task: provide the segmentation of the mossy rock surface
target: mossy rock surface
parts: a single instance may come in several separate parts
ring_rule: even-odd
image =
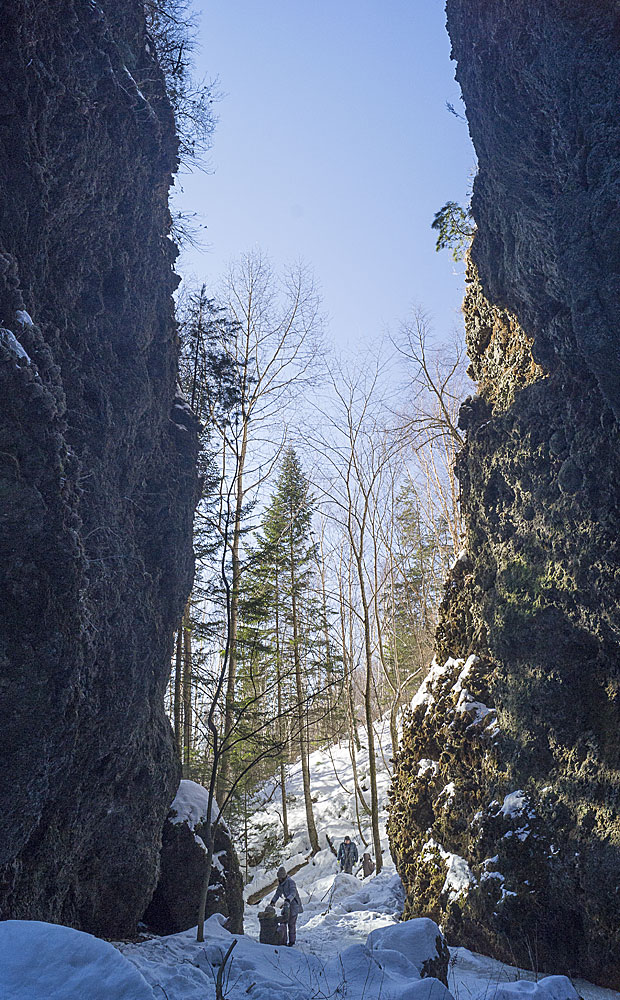
[[[389,828],[392,849],[407,892],[406,916],[428,916],[440,923],[448,940],[531,968],[534,954],[540,970],[584,976],[617,989],[620,985],[620,761],[620,569],[620,438],[618,425],[591,374],[572,380],[565,369],[551,374],[526,361],[532,341],[512,322],[509,336],[518,341],[506,358],[506,379],[514,378],[514,392],[486,392],[487,380],[502,361],[492,337],[475,357],[483,394],[466,404],[467,443],[458,460],[467,550],[448,577],[436,638],[436,661],[407,719],[395,762]],[[560,475],[569,455],[582,476],[577,491],[563,489]],[[466,311],[469,351],[477,350],[481,341]],[[467,296],[479,319],[482,292],[479,286]],[[493,347],[492,365],[488,366],[486,352]]]

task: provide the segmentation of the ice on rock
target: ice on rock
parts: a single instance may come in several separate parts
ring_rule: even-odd
[[[444,786],[437,798],[437,803],[441,802],[441,808],[446,808],[451,804],[454,799],[456,794],[456,790],[454,782],[450,782]]]
[[[437,761],[424,758],[418,762],[418,771],[417,776],[418,778],[423,777],[430,779],[436,776],[439,772],[439,765]]]
[[[31,359],[19,341],[11,331],[5,328],[0,328],[0,341],[2,341],[12,354],[21,360],[25,360],[29,364],[31,363]]]
[[[193,415],[193,412],[189,403],[180,390],[177,390],[175,394],[174,401],[174,407],[187,413]]]
[[[479,662],[479,658],[474,653],[467,658],[461,671],[460,672],[456,682],[452,689],[454,693],[460,693],[464,688],[465,682],[471,674],[473,667]]]
[[[467,690],[463,689],[460,693],[458,701],[455,710],[459,714],[468,713],[474,722],[479,722],[491,714],[495,714],[495,709],[490,708],[482,703],[475,700]]]
[[[507,794],[504,799],[503,804],[500,810],[501,814],[509,818],[514,818],[528,811],[528,800],[524,791],[519,789]]]
[[[418,690],[411,703],[411,709],[414,710],[418,707],[424,705],[428,709],[434,700],[432,689],[435,683],[446,675],[451,667],[459,661],[449,659],[441,666],[434,657],[429,672],[423,681]]]
[[[422,857],[428,857],[439,854],[446,867],[446,878],[441,892],[448,892],[448,898],[451,903],[459,896],[467,892],[471,886],[477,884],[476,879],[467,862],[463,857],[446,851],[440,843],[431,838],[422,846]]]
[[[449,901],[453,901],[459,896],[467,892],[471,886],[476,884],[476,880],[466,860],[457,854],[447,854],[444,859],[447,863],[447,875],[441,892],[448,892]]]
[[[466,550],[462,548],[451,562],[449,567],[450,571],[454,571],[458,565],[465,563],[469,559],[468,554]]]
[[[25,327],[33,327],[34,325],[33,321],[30,316],[28,312],[24,310],[16,310],[16,319],[19,324]]]

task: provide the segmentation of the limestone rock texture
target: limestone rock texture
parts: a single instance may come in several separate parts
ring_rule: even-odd
[[[479,168],[471,204],[477,228],[468,269],[464,308],[468,351],[479,392],[462,406],[460,421],[468,439],[457,463],[466,536],[463,551],[449,574],[437,632],[435,663],[413,705],[396,759],[389,837],[408,896],[406,915],[428,915],[440,923],[450,944],[460,944],[539,970],[577,975],[620,989],[620,472],[618,296],[620,267],[620,12],[614,3],[551,2],[537,5],[499,0],[447,0],[448,24]]]
[[[176,395],[177,340],[171,296],[176,284],[167,197],[177,154],[174,120],[138,0],[69,0],[61,5],[16,0],[0,3],[2,85],[0,99],[0,587],[0,917],[58,921],[96,934],[118,937],[132,932],[156,886],[162,827],[179,779],[171,733],[162,708],[174,630],[193,578],[191,527],[196,488],[196,427]]]
[[[176,811],[174,801],[164,826],[159,882],[144,917],[147,926],[158,933],[166,935],[186,930],[196,925],[201,891],[206,869],[206,849],[205,844],[206,820],[204,816],[192,818]],[[221,822],[215,832],[213,864],[210,877],[206,913],[207,918],[216,912],[227,917],[225,926],[232,933],[243,933],[243,878],[228,828]]]

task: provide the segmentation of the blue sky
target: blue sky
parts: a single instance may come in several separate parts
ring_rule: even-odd
[[[197,172],[177,179],[184,189],[176,204],[201,215],[206,251],[186,250],[179,267],[182,273],[202,281],[213,291],[230,258],[259,245],[278,265],[302,259],[312,267],[322,294],[328,337],[340,348],[378,339],[405,317],[413,304],[428,310],[439,338],[459,324],[463,283],[448,252],[435,253],[432,214],[448,200],[465,201],[476,161],[466,127],[445,109],[447,100],[461,110],[441,0],[214,0],[209,4],[199,3],[201,27],[196,59],[198,74],[217,77],[224,96],[216,108],[219,120],[210,157],[212,173]]]

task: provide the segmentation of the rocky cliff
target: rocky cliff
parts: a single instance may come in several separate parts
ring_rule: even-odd
[[[448,939],[540,970],[569,972],[620,989],[620,470],[618,302],[620,262],[620,129],[617,112],[620,84],[620,17],[615,4],[552,1],[535,7],[524,2],[448,0],[448,22],[479,166],[472,204],[476,225],[465,305],[467,343],[479,392],[460,411],[468,439],[457,465],[467,539],[449,578],[438,627],[435,664],[413,707],[397,758],[390,825],[392,842],[408,892],[407,914],[429,915],[442,922]]]
[[[67,1],[60,6],[17,0],[1,4],[0,207],[0,590],[3,599],[0,623],[0,917],[47,919],[108,936],[130,933],[155,887],[162,826],[178,781],[170,731],[162,710],[173,629],[180,618],[192,575],[191,526],[195,489],[195,427],[185,405],[175,397],[177,347],[172,304],[174,247],[168,237],[167,191],[177,162],[174,122],[138,0]]]

